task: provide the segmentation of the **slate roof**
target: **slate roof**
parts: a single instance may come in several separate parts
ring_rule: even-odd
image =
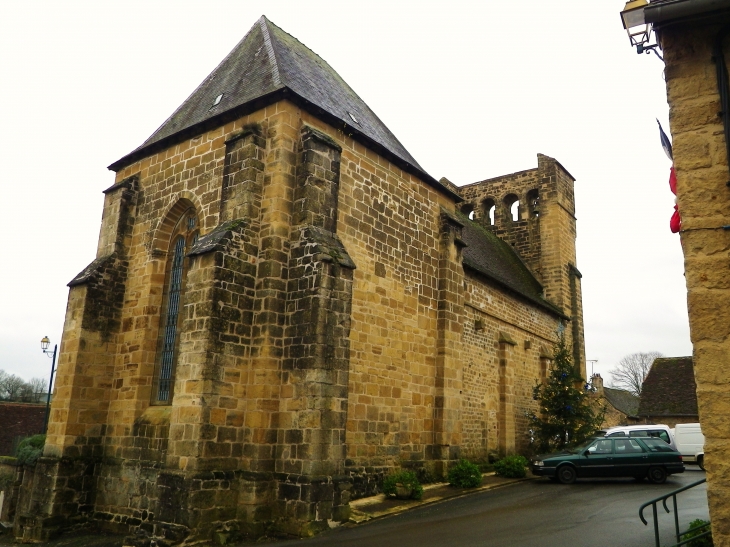
[[[543,298],[543,287],[511,246],[499,238],[491,231],[471,220],[461,213],[457,212],[456,216],[463,223],[462,238],[466,246],[463,251],[463,265],[483,275],[540,307],[567,319],[561,309]]]
[[[692,357],[679,357],[675,358],[656,358],[643,383],[638,414],[642,416],[698,416],[698,410]]]
[[[386,126],[330,65],[303,44],[262,16],[241,41],[175,112],[138,148],[108,167],[116,171],[163,148],[283,99],[289,100],[335,127],[340,128],[371,149],[379,153],[403,169],[461,201],[456,193],[428,175]]]
[[[605,399],[617,410],[629,416],[637,416],[639,407],[640,398],[628,391],[619,389],[604,387],[603,392]]]

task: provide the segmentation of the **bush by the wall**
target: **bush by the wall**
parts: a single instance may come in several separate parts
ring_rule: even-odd
[[[689,529],[690,531],[682,536],[682,540],[685,540],[693,538],[704,532],[709,530],[709,521],[699,519],[690,522]],[[686,544],[687,547],[713,547],[714,544],[712,538],[712,534],[696,539]]]
[[[467,460],[461,460],[449,469],[448,474],[448,482],[453,486],[461,488],[472,488],[481,485],[482,479],[481,471],[477,465]]]
[[[383,492],[388,496],[396,496],[399,485],[411,489],[411,499],[421,499],[423,494],[423,488],[414,472],[405,470],[401,470],[387,476],[383,482]]]
[[[527,460],[523,456],[517,455],[512,455],[495,462],[494,468],[497,475],[508,478],[524,478],[526,475],[526,468],[528,464]]]
[[[39,434],[23,439],[18,445],[16,453],[17,463],[19,465],[34,465],[38,459],[42,454],[45,442],[45,435]]]

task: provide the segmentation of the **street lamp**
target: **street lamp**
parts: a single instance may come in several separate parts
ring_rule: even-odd
[[[646,22],[644,8],[648,6],[647,0],[630,0],[626,2],[624,9],[621,13],[622,23],[628,34],[632,46],[636,47],[637,53],[648,53],[652,50],[661,60],[662,58],[656,50],[658,44],[650,45],[646,45],[650,42],[651,25]]]
[[[49,419],[51,394],[53,378],[55,370],[55,363],[57,351],[57,345],[54,345],[54,348],[52,352],[48,349],[50,344],[50,339],[45,335],[41,341],[41,346],[43,353],[52,358],[52,366],[47,397],[46,412],[45,416],[44,435],[47,431]]]

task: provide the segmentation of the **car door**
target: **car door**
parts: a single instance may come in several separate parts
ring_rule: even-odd
[[[612,476],[614,451],[613,445],[614,439],[603,438],[595,441],[584,450],[583,456],[579,461],[579,476],[586,477],[601,477]]]
[[[648,454],[641,445],[640,443],[633,439],[628,438],[614,439],[614,450],[612,476],[620,477],[627,476],[633,476],[635,477],[644,476],[649,465]]]

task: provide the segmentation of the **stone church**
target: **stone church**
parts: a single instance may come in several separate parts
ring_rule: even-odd
[[[384,124],[325,61],[263,16],[228,56],[147,141],[109,167],[117,177],[106,191],[97,257],[71,281],[57,379],[45,451],[34,471],[26,469],[15,519],[15,536],[42,540],[72,524],[92,520],[113,531],[131,533],[134,545],[210,538],[216,531],[256,535],[265,531],[303,535],[349,517],[349,500],[376,492],[385,473],[402,466],[439,478],[460,457],[482,462],[490,456],[524,451],[529,441],[525,412],[535,408],[532,387],[545,377],[557,333],[564,331],[577,366],[585,374],[580,274],[576,267],[573,177],[556,160],[538,154],[537,167],[460,187],[428,175]]]

